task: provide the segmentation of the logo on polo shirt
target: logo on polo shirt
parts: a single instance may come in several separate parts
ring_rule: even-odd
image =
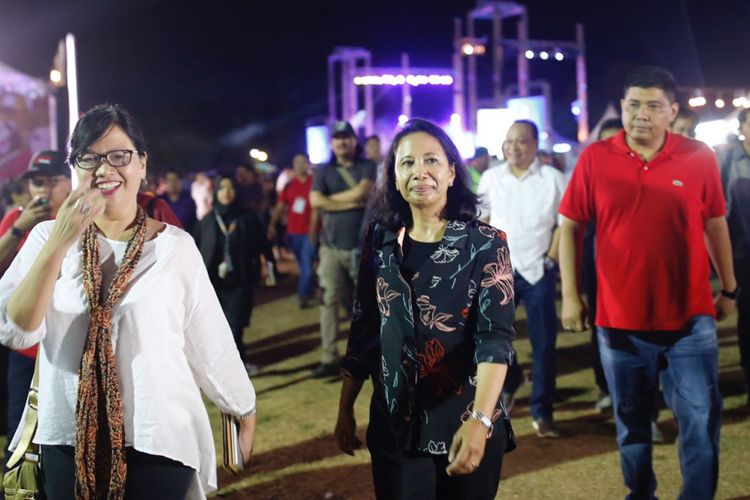
[[[683,187],[683,182],[677,179],[674,179],[672,182],[673,185],[679,187]]]

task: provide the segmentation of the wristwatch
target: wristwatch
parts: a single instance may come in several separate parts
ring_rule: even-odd
[[[481,412],[472,409],[471,417],[478,420],[486,430],[488,439],[491,437],[494,426],[490,418],[485,415]]]
[[[724,297],[731,299],[736,301],[741,291],[741,287],[737,286],[734,291],[729,291],[722,289],[720,290],[720,294]]]
[[[22,239],[25,235],[25,231],[18,228],[14,226],[12,226],[10,231],[13,236],[18,239]]]

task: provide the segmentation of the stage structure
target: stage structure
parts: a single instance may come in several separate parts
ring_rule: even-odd
[[[573,110],[577,117],[578,127],[577,138],[580,143],[586,142],[589,132],[587,85],[585,59],[584,29],[581,23],[576,24],[576,41],[528,39],[529,18],[526,7],[520,3],[509,1],[479,1],[476,8],[466,15],[466,32],[464,36],[460,17],[454,20],[454,73],[457,83],[454,89],[454,108],[459,115],[467,118],[466,125],[469,130],[475,131],[478,108],[502,108],[510,97],[529,97],[531,84],[529,62],[536,59],[553,63],[574,57],[576,62],[577,99]],[[477,89],[477,58],[486,55],[492,58],[491,65],[492,95],[490,99],[479,99]],[[503,87],[503,73],[507,58],[515,58],[517,69],[517,84]],[[516,21],[516,39],[503,37],[503,21]],[[487,22],[491,24],[489,43],[486,37],[477,37],[478,25]],[[537,124],[545,131],[551,134],[551,113],[547,112],[548,122]]]
[[[547,81],[531,80],[530,61],[537,59],[552,64],[575,58],[575,73],[578,97],[570,107],[578,122],[577,141],[584,144],[589,133],[584,34],[582,23],[576,24],[576,40],[533,40],[528,37],[528,14],[525,6],[513,1],[479,1],[476,8],[467,13],[465,35],[461,18],[454,18],[454,42],[451,68],[423,68],[410,66],[409,54],[403,53],[400,67],[372,67],[372,53],[363,47],[336,47],[328,59],[328,119],[308,123],[308,152],[317,158],[327,157],[329,140],[325,125],[336,120],[347,120],[360,132],[366,135],[375,133],[373,86],[399,86],[401,91],[401,111],[398,122],[402,123],[412,116],[412,89],[423,85],[450,86],[452,90],[452,112],[445,128],[457,143],[462,154],[470,156],[475,145],[489,146],[489,139],[478,140],[480,136],[492,137],[493,146],[515,118],[533,118],[539,127],[542,145],[554,150],[560,138],[552,129],[550,85]],[[491,77],[492,96],[480,98],[478,94],[478,57],[492,57],[490,75],[482,74],[482,78]],[[507,59],[513,59],[517,69],[517,81],[505,84],[503,77]],[[503,23],[516,22],[515,38],[503,38]],[[486,22],[490,23],[489,37],[476,35]],[[479,120],[489,129],[480,131]],[[311,140],[317,144],[311,148]]]

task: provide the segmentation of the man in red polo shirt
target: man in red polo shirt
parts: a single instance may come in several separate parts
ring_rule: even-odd
[[[315,293],[316,289],[313,266],[315,257],[317,241],[317,211],[311,208],[309,200],[312,183],[312,178],[308,156],[302,152],[293,157],[294,177],[279,194],[277,203],[272,213],[267,236],[270,242],[276,238],[276,226],[286,210],[287,216],[287,236],[299,268],[299,274],[298,295],[300,308],[308,307]]]
[[[0,273],[4,273],[7,268],[24,243],[31,229],[40,222],[54,218],[58,210],[71,191],[71,172],[65,161],[64,155],[56,151],[42,151],[32,157],[27,171],[22,177],[29,182],[29,191],[33,199],[27,206],[15,209],[7,213],[0,223]],[[7,407],[8,421],[8,442],[9,444],[20,421],[33,375],[38,345],[22,351],[10,351],[8,359],[8,403]],[[6,452],[6,463],[10,455]]]
[[[737,290],[718,168],[714,153],[705,144],[667,132],[678,111],[675,82],[668,71],[650,66],[635,69],[626,80],[621,104],[624,130],[612,138],[592,144],[582,152],[560,207],[562,216],[560,262],[563,291],[562,327],[580,332],[585,326],[585,309],[578,293],[576,241],[589,220],[596,220],[597,317],[600,356],[613,401],[622,471],[632,498],[654,498],[656,479],[652,468],[651,414],[660,368],[666,364],[663,375],[664,398],[679,423],[680,456],[683,482],[680,498],[711,499],[715,493],[718,475],[721,398],[718,388],[718,348],[714,315],[720,319],[733,311]],[[722,291],[713,299],[709,283],[709,255],[719,277]]]

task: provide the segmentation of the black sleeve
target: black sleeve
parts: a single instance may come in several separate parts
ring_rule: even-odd
[[[360,380],[367,379],[374,368],[373,363],[379,361],[379,336],[380,314],[378,308],[376,294],[377,264],[377,251],[375,243],[376,224],[371,224],[366,236],[361,257],[355,297],[353,308],[353,316],[348,341],[346,354],[341,363],[342,370],[353,378]]]

